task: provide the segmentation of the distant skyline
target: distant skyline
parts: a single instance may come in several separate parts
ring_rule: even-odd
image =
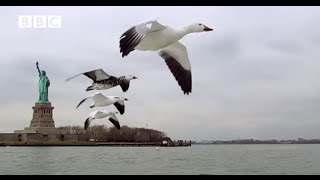
[[[104,95],[125,96],[130,100],[126,104],[126,113],[118,117],[121,125],[150,128],[166,132],[171,139],[202,140],[222,140],[254,138],[261,139],[295,139],[299,138],[312,139],[320,138],[320,85],[319,81],[320,73],[320,26],[318,22],[320,15],[320,7],[261,7],[222,7],[106,7],[30,7],[0,7],[0,69],[1,73],[0,108],[0,132],[9,132],[29,126],[32,118],[32,107],[38,98],[38,74],[35,63],[39,61],[40,68],[46,71],[51,83],[49,90],[49,99],[55,108],[53,116],[56,126],[77,125],[83,126],[86,117],[93,110],[89,108],[89,102],[76,110],[76,106],[81,99],[97,91],[85,92],[86,87],[91,84],[91,80],[83,76],[68,82],[65,79],[79,73],[101,68],[110,74],[117,76],[132,74],[139,78],[131,82],[130,88],[126,94],[118,87],[109,90],[101,91]],[[211,32],[186,35],[180,42],[187,47],[192,69],[193,88],[190,96],[184,95],[165,63],[155,52],[134,51],[128,57],[122,58],[119,49],[119,38],[124,31],[136,24],[157,18],[161,24],[179,28],[195,23],[201,23],[216,29]],[[62,17],[62,29],[18,29],[18,15],[57,15]],[[106,118],[92,123],[113,126]],[[112,106],[108,106],[108,110],[117,110]]]

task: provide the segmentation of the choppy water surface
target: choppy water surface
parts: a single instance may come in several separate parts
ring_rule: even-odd
[[[155,147],[0,147],[0,174],[69,174],[73,175],[84,174],[167,174],[320,174],[320,145],[194,145],[191,147],[161,147],[157,151]]]

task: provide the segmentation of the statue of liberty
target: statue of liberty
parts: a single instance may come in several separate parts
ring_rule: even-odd
[[[38,103],[49,103],[48,96],[48,87],[50,86],[50,82],[47,76],[46,77],[46,72],[42,70],[41,72],[38,65],[40,64],[37,62],[36,61],[36,66],[39,73],[39,85],[38,83],[39,89],[39,98]]]

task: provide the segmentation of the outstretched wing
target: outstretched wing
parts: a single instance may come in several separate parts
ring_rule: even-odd
[[[122,53],[122,57],[127,56],[130,52],[134,50],[134,49],[145,37],[147,33],[158,31],[167,28],[156,21],[149,21],[132,27],[122,34],[120,38],[120,53]]]
[[[83,73],[78,74],[67,79],[65,80],[68,81],[69,81],[74,78],[81,75],[84,75],[93,80],[94,82],[104,80],[110,78],[111,76],[106,73],[101,69],[98,69],[94,70]]]
[[[90,124],[93,119],[89,117],[88,117],[85,122],[84,125],[84,130],[87,130]]]
[[[174,76],[176,80],[180,86],[185,95],[191,93],[192,88],[192,84],[191,65],[188,56],[187,50],[185,46],[178,42],[176,42],[166,47],[159,52],[159,54],[165,61],[170,70]]]
[[[117,129],[121,129],[120,124],[116,116],[114,115],[116,114],[113,114],[108,116],[110,121],[112,122]]]
[[[85,98],[79,102],[79,103],[76,108],[78,109],[81,104],[85,102],[88,98],[89,97]]]
[[[95,119],[96,119],[96,117],[100,119],[102,116],[103,118],[103,112],[100,111],[100,110],[96,110],[98,111],[91,112],[86,120],[84,124],[84,129],[87,130],[91,122]]]
[[[93,103],[100,102],[106,101],[107,97],[102,94],[103,93],[98,92],[92,95],[92,100],[95,102]]]
[[[114,104],[114,105],[120,113],[121,115],[124,114],[125,110],[125,108],[124,101],[119,101],[115,103]]]
[[[124,93],[125,92],[129,89],[130,84],[130,80],[122,79],[121,84],[120,85]]]

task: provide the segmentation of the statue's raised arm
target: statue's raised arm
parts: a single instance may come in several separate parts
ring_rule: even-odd
[[[37,62],[36,61],[36,66],[40,77],[41,73],[41,72],[38,65],[40,64]]]

